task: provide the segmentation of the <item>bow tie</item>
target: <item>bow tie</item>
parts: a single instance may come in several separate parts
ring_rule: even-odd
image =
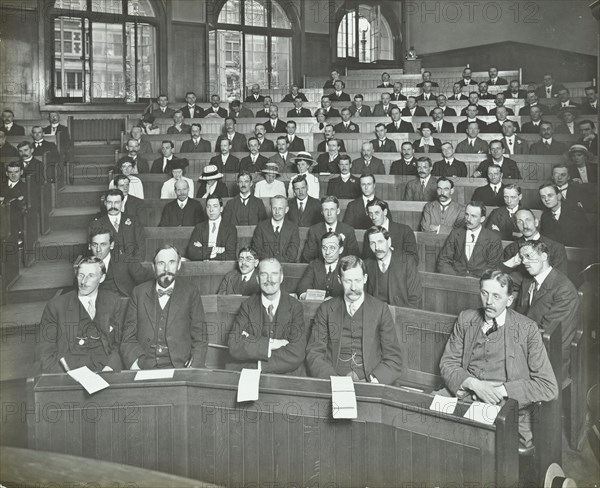
[[[173,288],[163,289],[160,288],[157,290],[159,298],[160,297],[162,297],[166,295],[171,296],[173,291]]]

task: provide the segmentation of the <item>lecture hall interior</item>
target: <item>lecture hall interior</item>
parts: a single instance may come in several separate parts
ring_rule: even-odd
[[[600,481],[598,131],[598,65],[600,4],[598,0],[68,0],[1,0],[0,5],[0,251],[0,486],[205,487],[599,487]]]

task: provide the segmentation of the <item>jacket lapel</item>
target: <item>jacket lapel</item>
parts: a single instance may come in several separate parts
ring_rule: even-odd
[[[80,318],[79,313],[79,301],[77,291],[74,291],[67,302],[66,313],[65,331],[67,336],[67,340],[70,351],[71,350],[76,340],[76,336],[78,331]]]
[[[155,328],[155,310],[154,306],[157,299],[157,294],[155,285],[156,281],[153,281],[150,286],[148,290],[144,301],[144,305],[148,319],[148,322],[154,331]]]

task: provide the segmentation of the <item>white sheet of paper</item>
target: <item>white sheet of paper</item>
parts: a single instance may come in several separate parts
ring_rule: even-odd
[[[241,372],[237,392],[237,402],[257,401],[259,397],[259,386],[261,370],[257,369],[248,369],[244,368]]]
[[[454,397],[447,397],[440,395],[435,395],[432,403],[429,408],[434,411],[447,414],[453,414],[457,405],[458,399]]]
[[[315,289],[307,289],[306,294],[306,298],[304,299],[311,301],[324,301],[326,296],[326,292],[325,290]]]
[[[357,410],[357,406],[354,383],[351,377],[347,376],[330,376],[332,392],[332,410],[334,419],[356,419],[358,415]]]
[[[99,375],[91,371],[86,365],[82,367],[68,371],[67,374],[84,387],[89,394],[91,394],[109,387],[109,384]]]
[[[157,379],[168,379],[173,378],[174,374],[174,369],[160,369],[154,370],[139,370],[134,378],[134,381],[148,380]]]
[[[474,402],[465,414],[464,418],[492,426],[501,408],[499,405],[495,405],[489,404],[482,402]]]

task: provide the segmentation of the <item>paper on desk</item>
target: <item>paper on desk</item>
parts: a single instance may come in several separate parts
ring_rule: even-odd
[[[306,293],[306,297],[305,299],[309,301],[324,301],[326,296],[326,292],[325,290],[315,289],[307,289]]]
[[[109,384],[99,375],[91,371],[86,365],[82,367],[68,371],[67,374],[84,387],[89,394],[91,394],[109,387]]]
[[[493,425],[494,422],[501,408],[499,405],[495,405],[482,402],[474,402],[467,411],[464,416],[465,418],[481,423],[489,425]]]
[[[174,369],[159,369],[155,370],[139,370],[134,378],[134,381],[146,380],[159,379],[169,379],[173,378],[174,374]]]
[[[257,401],[259,397],[259,386],[261,370],[257,369],[248,369],[244,368],[241,372],[238,385],[237,398],[237,402]]]
[[[358,415],[357,412],[357,405],[354,384],[352,378],[348,376],[330,376],[332,392],[332,403],[333,419],[356,419]]]
[[[455,410],[458,400],[456,397],[448,397],[440,395],[435,395],[433,400],[429,408],[434,411],[447,414],[453,414]]]

